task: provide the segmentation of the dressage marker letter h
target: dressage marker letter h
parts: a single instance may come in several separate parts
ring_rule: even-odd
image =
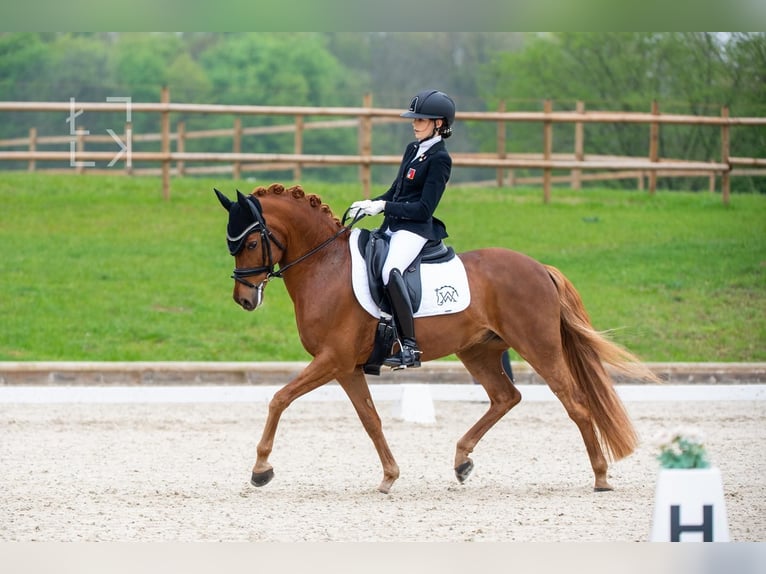
[[[661,469],[658,476],[651,541],[656,542],[729,542],[729,536],[726,511],[720,472],[718,468],[701,468],[696,469]]]

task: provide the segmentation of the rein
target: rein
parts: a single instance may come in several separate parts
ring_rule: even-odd
[[[342,220],[343,227],[332,236],[293,261],[280,266],[277,270],[275,266],[278,262],[274,263],[271,245],[272,240],[283,252],[286,248],[267,227],[265,220],[260,212],[249,199],[248,204],[256,222],[244,232],[248,234],[258,229],[260,234],[264,259],[268,261],[267,265],[249,268],[235,268],[231,277],[242,284],[259,292],[259,300],[265,283],[274,278],[283,278],[283,274],[289,269],[315,254],[333,242],[344,233],[348,231],[366,215],[360,212],[356,214],[349,224],[345,225],[347,219],[348,209],[344,214]],[[257,285],[249,281],[244,277],[261,274],[266,272],[266,279]]]

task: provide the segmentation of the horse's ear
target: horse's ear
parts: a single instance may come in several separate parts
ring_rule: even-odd
[[[238,202],[244,209],[249,211],[250,209],[246,196],[243,194],[237,189],[236,192],[237,192],[237,196]]]
[[[224,208],[228,211],[229,211],[232,204],[232,201],[228,199],[225,195],[215,188],[214,189],[219,201]]]

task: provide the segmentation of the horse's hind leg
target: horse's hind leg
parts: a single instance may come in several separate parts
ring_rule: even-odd
[[[455,474],[460,483],[464,482],[473,468],[473,462],[469,456],[479,441],[493,425],[517,404],[521,401],[521,394],[508,377],[505,372],[502,365],[503,348],[491,348],[484,346],[478,346],[456,354],[475,380],[481,384],[487,393],[490,401],[490,406],[483,416],[475,423],[457,443],[455,458]]]
[[[527,358],[528,362],[546,382],[556,396],[560,400],[572,421],[577,425],[583,439],[595,478],[594,491],[608,491],[612,489],[607,480],[607,473],[608,465],[595,430],[593,416],[583,393],[577,388],[563,357],[559,356],[557,360],[540,363],[533,362],[532,358]]]
[[[383,466],[384,476],[378,490],[384,493],[388,493],[391,487],[399,476],[399,468],[392,454],[383,434],[381,420],[376,410],[364,375],[361,368],[357,368],[351,375],[338,377],[338,381],[349,397],[365,429],[372,440]]]

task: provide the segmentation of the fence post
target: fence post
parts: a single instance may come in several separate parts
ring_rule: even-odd
[[[650,162],[658,162],[658,157],[659,124],[654,120],[650,125],[650,141],[649,158]],[[654,195],[656,191],[657,174],[657,170],[651,170],[649,174],[649,194]],[[653,99],[651,113],[656,116],[659,115],[659,106],[657,101]]]
[[[721,138],[721,162],[727,164],[729,163],[730,148],[730,140],[729,126],[728,121],[722,125]],[[727,170],[723,172],[721,176],[722,190],[722,200],[725,205],[729,205],[730,191],[730,172],[731,166],[729,165]],[[729,117],[729,107],[723,107],[721,111],[722,117],[727,121]]]
[[[579,162],[584,160],[584,126],[582,122],[579,121],[575,123],[575,133],[574,150],[575,160]],[[573,169],[571,173],[571,186],[573,190],[581,190],[581,169]],[[584,113],[585,109],[585,105],[583,101],[577,101],[576,106],[576,112],[580,114]]]
[[[303,115],[295,116],[294,152],[297,156],[303,154],[303,145],[304,125],[305,119]],[[301,181],[302,177],[302,164],[299,162],[295,164],[293,174],[293,180],[297,183]]]
[[[162,160],[162,185],[163,197],[166,201],[170,199],[170,130],[169,111],[166,107],[161,113],[161,150],[163,158]],[[169,90],[167,86],[163,86],[161,92],[161,104],[169,104],[170,100]]]
[[[367,161],[363,161],[360,165],[359,172],[363,190],[363,196],[369,199],[371,192],[371,165],[369,159],[372,153],[372,119],[370,115],[366,115],[360,118],[358,138],[359,138],[359,153],[363,158],[367,158]],[[363,100],[363,108],[372,108],[372,93],[365,93]]]
[[[550,119],[545,119],[544,124],[543,143],[544,151],[543,156],[545,161],[550,161],[552,154],[552,124]],[[544,203],[549,204],[551,192],[551,168],[547,167],[543,169],[543,181]],[[547,99],[544,102],[544,113],[549,115],[552,111],[552,104],[551,100]]]
[[[34,126],[29,129],[29,152],[33,154],[36,150],[37,144],[37,130]],[[35,172],[36,164],[35,160],[30,160],[28,163],[28,172]]]
[[[234,117],[233,143],[233,147],[232,149],[233,153],[237,154],[241,153],[242,126],[240,117]],[[241,171],[241,161],[234,161],[232,168],[232,175],[233,179],[238,180],[240,179]]]
[[[185,151],[186,132],[185,127],[185,122],[181,121],[177,125],[177,132],[176,149],[178,153],[184,153]],[[176,166],[176,170],[179,177],[183,177],[185,174],[185,162],[181,160],[178,160]]]
[[[506,159],[506,124],[505,120],[499,120],[497,124],[497,153],[499,159]],[[502,187],[504,178],[504,169],[500,166],[496,171],[496,182],[498,187]],[[506,111],[506,105],[505,101],[500,101],[498,105],[498,112],[503,113]]]

